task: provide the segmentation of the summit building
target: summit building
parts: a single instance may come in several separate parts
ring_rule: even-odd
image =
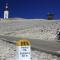
[[[4,19],[8,19],[9,15],[8,6],[7,2],[5,6],[4,9],[5,7],[4,12]]]

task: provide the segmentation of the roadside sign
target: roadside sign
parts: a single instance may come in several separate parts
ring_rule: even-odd
[[[17,51],[16,58],[17,56],[16,60],[31,60],[31,42],[29,40],[24,39],[16,41],[16,53]]]

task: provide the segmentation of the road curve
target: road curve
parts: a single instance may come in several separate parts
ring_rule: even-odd
[[[60,43],[55,41],[48,41],[36,39],[27,39],[31,41],[32,45],[32,47],[39,50],[44,51],[48,53],[50,53],[60,56],[60,53],[56,52],[60,50]],[[15,43],[17,41],[15,40],[19,40],[23,38],[19,38],[8,36],[4,36],[0,35],[0,39],[6,41]]]

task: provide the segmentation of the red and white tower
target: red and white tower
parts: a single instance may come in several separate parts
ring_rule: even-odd
[[[8,8],[8,4],[7,2],[5,7],[4,14],[4,19],[8,19],[9,13]]]

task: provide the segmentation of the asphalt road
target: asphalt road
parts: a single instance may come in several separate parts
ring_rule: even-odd
[[[31,41],[32,47],[39,50],[44,51],[48,53],[53,53],[51,54],[59,55],[60,57],[60,53],[56,52],[59,51],[60,51],[60,42],[54,41],[48,41],[36,39],[27,39]],[[4,36],[0,35],[0,39],[8,42],[11,42],[15,43],[17,39],[18,40],[23,39],[21,38],[12,37],[8,36]]]

